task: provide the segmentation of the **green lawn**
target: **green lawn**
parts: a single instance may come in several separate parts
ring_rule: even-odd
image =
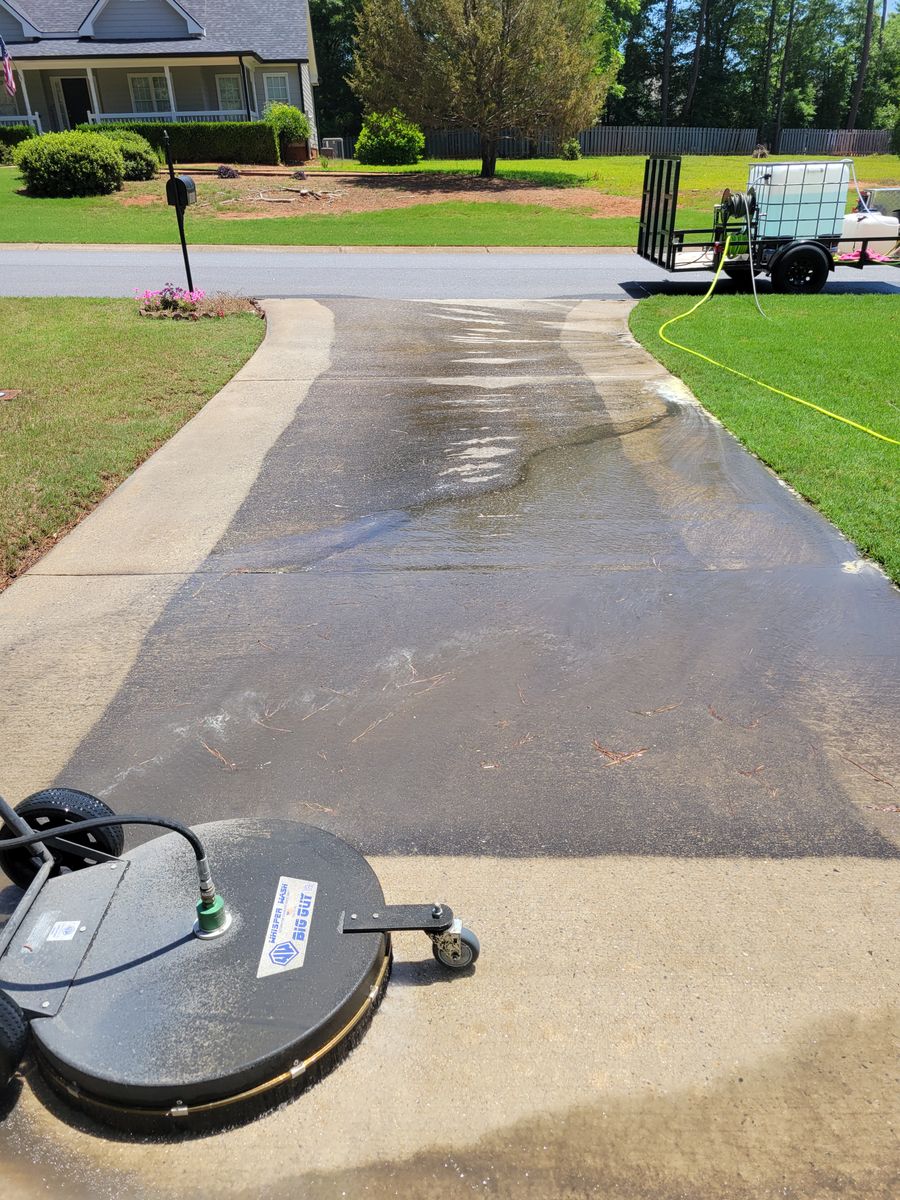
[[[229,221],[195,208],[186,217],[190,240],[198,244],[426,246],[488,245],[493,246],[634,246],[637,235],[638,219],[627,217],[595,218],[577,211],[506,203],[475,203],[462,200],[372,213],[282,217],[270,219]],[[0,168],[0,242],[171,243],[176,237],[173,213],[162,207],[125,207],[117,196],[79,199],[38,199],[19,194],[22,182],[14,168]],[[587,158],[572,163],[554,159],[504,160],[498,166],[498,175],[549,185],[598,190],[608,194],[640,197],[644,157]],[[682,226],[709,225],[712,206],[725,186],[744,187],[748,160],[745,156],[695,156],[683,158],[679,219]],[[900,183],[900,157],[884,155],[857,160],[860,179],[870,183]],[[429,160],[408,168],[367,168],[372,171],[476,173],[479,165],[473,160]],[[206,177],[197,177],[200,197],[214,185]]]
[[[21,390],[20,396],[0,403],[0,589],[50,541],[73,524],[190,418],[245,362],[264,335],[264,324],[256,315],[244,314],[195,322],[142,319],[133,301],[88,299],[0,299],[0,388]]]
[[[768,294],[761,300],[770,320],[759,317],[750,298],[742,295],[714,296],[696,313],[666,330],[669,337],[744,372],[894,438],[900,439],[900,400],[897,388],[897,348],[900,343],[900,305],[893,295],[874,295],[793,297]],[[656,296],[637,304],[631,315],[631,329],[655,356],[685,381],[705,407],[721,420],[742,442],[830,518],[866,554],[881,562],[894,580],[900,582],[900,446],[887,444],[718,369],[660,341],[657,330],[662,322],[691,306],[696,298]]]
[[[582,213],[534,205],[455,201],[374,212],[227,221],[190,209],[185,220],[190,243],[215,244],[421,246],[499,245],[520,246],[630,246],[636,241],[638,220],[627,217],[595,218]],[[27,197],[19,192],[22,183],[13,168],[0,168],[0,242],[106,243],[178,243],[174,212],[164,207],[124,207],[116,196],[57,199]],[[198,189],[202,197],[205,180],[198,176]],[[700,214],[685,214],[691,221]]]
[[[645,156],[585,157],[572,163],[559,159],[499,160],[497,171],[499,177],[522,179],[555,186],[588,186],[608,194],[641,196]],[[741,191],[746,185],[749,156],[683,156],[679,189],[684,193],[701,193],[712,201],[719,198],[726,185]],[[334,168],[370,172],[434,172],[470,174],[480,171],[480,162],[476,160],[443,160],[424,160],[415,166],[401,167],[366,167],[352,161],[336,163]],[[859,181],[865,183],[900,184],[900,156],[887,154],[862,157],[855,160]],[[817,157],[809,155],[776,156],[772,161],[802,161]]]

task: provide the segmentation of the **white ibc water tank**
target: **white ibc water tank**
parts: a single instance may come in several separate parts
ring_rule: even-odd
[[[892,238],[895,243],[900,237],[900,221],[895,217],[880,213],[860,213],[854,212],[846,215],[843,220],[842,237],[837,251],[842,254],[861,251],[863,238]],[[868,246],[868,252],[873,254],[884,253],[891,249],[893,242],[882,242]]]
[[[848,159],[835,162],[758,163],[750,166],[748,185],[756,190],[758,213],[758,234],[762,237],[833,237],[841,233],[846,207],[852,160]]]

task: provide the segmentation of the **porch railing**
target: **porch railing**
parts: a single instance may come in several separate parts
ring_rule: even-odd
[[[0,115],[0,126],[12,126],[29,125],[33,127],[37,133],[42,133],[42,127],[39,113],[34,113],[30,115]]]
[[[246,109],[237,110],[217,110],[134,113],[100,113],[88,112],[88,122],[93,123],[107,122],[120,123],[140,122],[145,123],[172,123],[234,121],[248,121]]]

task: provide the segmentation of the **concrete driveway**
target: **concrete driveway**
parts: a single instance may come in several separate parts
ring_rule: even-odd
[[[246,1127],[199,1140],[155,1143],[112,1138],[51,1099],[32,1071],[0,1130],[6,1196],[430,1197],[883,1198],[896,1194],[895,1096],[898,713],[900,706],[900,596],[838,533],[736,444],[628,335],[622,301],[391,301],[272,301],[265,348],[200,416],[0,600],[0,641],[8,698],[0,717],[4,793],[14,800],[55,778],[99,794],[120,811],[158,811],[191,821],[268,814],[314,822],[347,837],[372,858],[391,901],[446,898],[481,935],[484,955],[470,978],[439,974],[421,935],[398,936],[393,982],[366,1038],[339,1069],[298,1101]]]

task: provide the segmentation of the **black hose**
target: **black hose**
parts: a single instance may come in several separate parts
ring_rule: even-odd
[[[49,827],[30,834],[9,838],[4,837],[0,833],[0,852],[30,845],[56,837],[64,837],[77,832],[116,825],[137,824],[156,826],[174,831],[184,837],[190,844],[199,863],[206,859],[206,852],[202,843],[193,830],[179,822],[163,818],[143,815],[112,815],[78,821],[54,827]]]

